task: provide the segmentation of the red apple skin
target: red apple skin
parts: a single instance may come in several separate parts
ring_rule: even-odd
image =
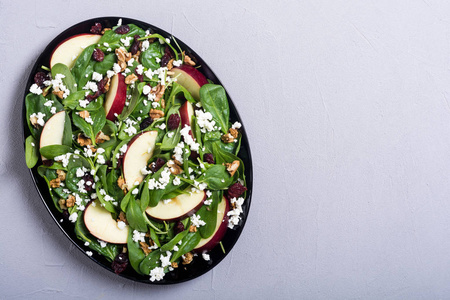
[[[222,201],[226,201],[225,204],[226,204],[224,216],[222,222],[217,230],[213,233],[213,237],[206,244],[199,248],[192,250],[198,253],[201,253],[205,251],[209,251],[213,249],[223,238],[228,228],[228,221],[229,219],[227,214],[229,210],[230,206],[229,201],[225,196]]]
[[[189,78],[189,77],[199,86],[191,85],[186,85],[180,84],[182,85],[186,88],[197,101],[199,100],[199,93],[200,87],[208,83],[208,82],[205,76],[198,70],[192,66],[186,65],[184,64],[180,66],[173,68],[172,71],[176,73],[180,73],[182,77]]]
[[[99,34],[86,33],[82,33],[80,34],[74,35],[70,37],[67,38],[59,43],[53,50],[50,56],[50,60],[49,64],[50,66],[51,60],[52,58],[54,53],[59,47],[60,46],[67,41],[72,39],[73,38],[80,36],[87,35],[97,35]],[[100,34],[99,36],[101,36]]]
[[[189,101],[185,101],[185,103],[181,106],[179,110],[181,122],[181,126],[182,130],[187,124],[187,126],[191,126],[191,123],[194,110],[192,105]],[[190,130],[189,133],[194,140],[194,137],[192,133],[192,130]]]
[[[196,212],[203,206],[204,202],[207,198],[206,193],[204,193],[204,197],[202,201],[195,207],[189,211],[182,215],[174,218],[168,219],[160,219],[152,216],[147,213],[151,219],[161,223],[165,221],[168,222],[173,222],[181,220],[191,216]]]
[[[127,86],[125,82],[125,78],[121,73],[117,73],[119,74],[113,76],[118,76],[118,82],[116,94],[114,98],[113,102],[110,108],[106,113],[106,118],[111,121],[115,121],[117,117],[113,114],[121,114],[122,111],[125,105],[126,100],[126,96]],[[108,97],[109,93],[115,92],[110,89],[107,93],[106,95],[105,102]]]

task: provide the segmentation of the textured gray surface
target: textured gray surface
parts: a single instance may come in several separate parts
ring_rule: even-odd
[[[0,252],[0,299],[120,299],[126,298],[241,299],[297,298],[320,299],[406,299],[448,298],[450,294],[450,228],[449,224],[450,166],[450,32],[449,1],[237,1],[233,3],[226,1],[100,1],[17,1],[0,0],[0,54],[0,89],[2,93],[0,144],[1,233]],[[139,284],[113,276],[90,261],[70,244],[50,218],[32,185],[23,157],[20,115],[24,82],[34,61],[50,40],[66,28],[82,20],[102,15],[121,15],[144,20],[171,32],[196,50],[208,63],[225,85],[245,122],[253,152],[255,178],[252,209],[241,238],[227,258],[211,272],[195,280],[174,286],[156,287]]]

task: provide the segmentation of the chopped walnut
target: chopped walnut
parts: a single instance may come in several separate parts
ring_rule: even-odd
[[[184,257],[182,263],[183,265],[190,264],[192,262],[193,258],[193,254],[191,252],[187,252],[189,253],[184,254]]]
[[[115,51],[115,53],[117,57],[118,61],[120,61],[125,62],[127,55],[127,51],[123,48],[116,48]]]
[[[105,93],[109,91],[111,80],[111,78],[107,77],[106,82],[104,86],[104,89]]]
[[[121,188],[123,190],[127,189],[126,188],[125,181],[123,177],[121,176],[120,176],[117,181],[117,183],[120,189]]]
[[[155,94],[155,101],[158,103],[164,94],[166,87],[165,85],[161,85],[160,82],[157,86],[152,89],[151,93],[154,94]]]
[[[149,249],[149,245],[148,244],[144,242],[141,242],[139,243],[141,248],[144,252],[146,256],[150,253],[153,252],[151,251],[153,250]]]
[[[101,130],[97,135],[95,140],[96,144],[100,144],[106,141],[109,141],[110,139],[110,137],[102,132]]]
[[[234,138],[230,133],[226,133],[228,134],[224,134],[221,138],[221,140],[225,143],[230,143],[234,142],[235,139]]]
[[[171,265],[173,268],[178,268],[178,263],[176,262],[172,262]]]
[[[88,148],[89,149],[93,152],[91,153],[94,153],[98,150],[96,148],[90,145],[87,146]]]
[[[227,169],[228,173],[229,171],[230,176],[234,176],[235,173],[239,167],[240,163],[238,160],[236,160],[231,163],[226,163],[225,165]]]
[[[79,116],[84,119],[88,118],[90,115],[88,111],[86,110],[79,112]]]
[[[30,122],[33,126],[37,128],[39,126],[38,122],[38,118],[35,116],[30,116]]]
[[[176,163],[172,160],[169,160],[167,163],[168,166],[170,171],[173,175],[177,175],[182,173],[183,171],[183,169]]]
[[[174,67],[173,66],[174,59],[172,58],[167,64],[167,66],[166,66],[168,70],[170,70]]]
[[[58,98],[63,99],[64,92],[62,91],[57,88],[56,88],[51,92],[58,97]]]
[[[66,201],[66,206],[69,207],[73,207],[75,204],[75,200],[76,200],[75,196],[71,195],[70,194]]]
[[[154,109],[150,109],[149,115],[152,119],[156,119],[164,117],[164,112],[161,110]]]
[[[51,187],[52,188],[56,188],[60,187],[61,180],[58,178],[51,180],[49,183]]]
[[[161,98],[160,103],[161,106],[164,110],[166,106],[165,104],[165,100],[163,99],[162,100]]]
[[[111,28],[104,28],[101,32],[102,35],[107,31],[111,30]]]
[[[77,137],[77,141],[82,147],[92,145],[92,142],[90,138],[88,138],[82,134],[80,132]]]
[[[238,130],[231,128],[230,127],[229,132],[233,137],[233,138],[237,138],[239,134]]]
[[[197,64],[187,55],[185,55],[184,58],[184,63],[190,66],[194,66]]]
[[[131,57],[138,63],[139,63],[139,61],[140,53],[142,52],[138,51],[137,52],[137,53]]]
[[[67,209],[67,206],[64,204],[66,204],[66,200],[64,199],[60,199],[58,202],[59,206],[62,210]]]
[[[118,217],[117,221],[121,221],[128,225],[128,224],[125,213],[122,211],[121,211]]]
[[[60,181],[64,181],[66,178],[66,173],[62,170],[58,169],[56,172]]]
[[[127,63],[123,61],[118,61],[118,65],[120,66],[121,70],[120,72],[123,72],[127,67]]]
[[[127,85],[132,84],[137,80],[138,80],[138,78],[135,74],[131,74],[129,75],[125,78],[125,82]]]
[[[197,227],[193,225],[190,225],[189,230],[189,232],[197,232]]]

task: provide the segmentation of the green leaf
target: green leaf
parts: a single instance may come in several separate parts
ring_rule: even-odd
[[[228,101],[225,90],[221,85],[205,84],[200,89],[200,99],[202,106],[204,110],[211,113],[214,119],[221,128],[221,130],[225,135],[228,130],[229,110]]]
[[[173,250],[174,246],[188,234],[189,230],[189,228],[185,228],[187,229],[179,233],[171,240],[160,248],[162,252],[169,251]]]
[[[26,163],[28,168],[33,168],[36,164],[39,158],[39,146],[37,142],[33,137],[32,135],[29,135],[25,141],[25,155]]]
[[[145,180],[141,190],[141,199],[140,206],[142,211],[145,212],[145,211],[149,204],[150,198],[148,186],[148,180]]]
[[[160,249],[156,249],[158,250],[154,250],[145,257],[142,261],[139,266],[140,272],[146,275],[149,275],[151,270],[161,265],[160,257],[161,253]]]
[[[143,88],[144,87],[146,83],[144,82],[140,82],[142,83],[137,84],[133,90],[132,93],[131,98],[129,102],[129,105],[124,109],[122,113],[119,117],[120,120],[125,120],[134,110],[138,104],[143,98],[139,96],[141,96]]]
[[[78,188],[78,183],[82,178],[76,176],[77,169],[82,168],[80,167],[76,167],[71,169],[67,172],[66,177],[65,183],[68,189],[75,193],[80,193],[79,189]]]
[[[52,78],[55,78],[57,74],[61,74],[65,77],[61,79],[63,83],[71,93],[73,93],[77,91],[76,83],[75,79],[67,66],[61,63],[58,63],[53,66],[51,70]]]
[[[70,94],[66,97],[68,98],[63,99],[62,102],[65,108],[68,108],[72,110],[76,108],[78,106],[79,102],[79,100],[84,100],[86,91],[84,90],[80,91],[78,91]]]
[[[156,58],[161,59],[164,54],[164,52],[165,46],[156,41],[150,44],[148,49],[142,52],[140,57],[142,65],[147,68],[153,70],[160,68],[160,64],[156,62]]]
[[[215,190],[219,190],[224,189],[231,185],[233,182],[233,177],[230,176],[224,165],[215,164],[210,167],[206,171],[203,175],[199,177],[198,182],[202,182],[207,184],[209,189]]]
[[[133,269],[139,274],[144,275],[140,270],[139,266],[143,259],[146,257],[138,242],[133,241],[132,236],[133,238],[133,233],[134,229],[131,227],[129,227],[127,242],[128,255],[129,261]]]
[[[134,199],[133,195],[131,195],[126,211],[126,218],[131,227],[135,228],[137,230],[142,232],[146,232],[147,230],[147,226],[144,218],[143,217],[143,213],[138,202]],[[127,195],[132,193],[130,191]]]
[[[85,135],[91,139],[93,144],[95,144],[95,138],[97,134],[104,126],[106,122],[106,117],[104,109],[100,109],[90,113],[90,118],[92,119],[93,125],[86,122],[86,120],[81,117],[74,111],[72,114],[72,119],[75,126],[82,130]]]
[[[183,255],[191,251],[197,246],[201,239],[200,233],[198,231],[194,233],[192,232],[188,233],[182,240],[182,244],[178,247],[180,249],[179,250],[175,252],[170,261],[173,262],[175,261]]]
[[[82,79],[86,78],[85,74],[91,73],[92,74],[93,69],[92,65],[89,71],[91,72],[86,72],[87,67],[90,65],[93,52],[96,46],[96,43],[85,48],[82,52],[78,57],[72,69],[72,72],[73,76],[78,84],[78,88],[80,89],[84,86],[81,82]],[[90,75],[89,78],[91,78]]]
[[[219,202],[222,200],[222,191],[212,191],[212,202],[209,206],[205,205],[202,206],[197,213],[200,217],[206,224],[203,226],[199,227],[200,236],[204,239],[209,238],[214,232],[216,227],[217,219],[217,210]]]
[[[181,85],[175,82],[173,82],[172,85],[172,89],[170,94],[166,105],[169,107],[170,107],[177,104],[176,101],[177,96],[181,93],[183,94],[184,98],[188,101],[192,103],[194,103],[196,102],[188,90]]]
[[[30,93],[25,97],[26,114],[26,118],[29,129],[34,138],[38,140],[43,128],[43,127],[39,125],[36,127],[33,126],[30,121],[30,116],[35,113],[35,114],[42,113],[45,115],[42,119],[46,122],[54,115],[50,112],[51,106],[46,106],[44,105],[48,100],[41,95],[38,95]],[[61,104],[58,100],[54,99],[52,107],[53,106],[56,107],[56,112],[63,110],[63,106]]]
[[[94,65],[94,71],[101,74],[105,75],[107,71],[112,69],[114,64],[115,62],[116,64],[116,55],[113,53],[112,53],[105,55],[105,56],[102,62],[96,62]]]
[[[131,198],[132,198],[132,194],[131,193],[127,193],[122,199],[120,205],[122,211],[126,212],[127,210],[127,208]],[[134,198],[133,199],[134,201]]]
[[[49,159],[52,159],[57,156],[63,155],[72,151],[72,148],[68,146],[64,145],[48,145],[50,146],[46,146],[39,149],[41,155]]]

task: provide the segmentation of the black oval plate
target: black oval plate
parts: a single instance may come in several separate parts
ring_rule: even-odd
[[[225,250],[225,255],[218,244],[210,253],[211,260],[208,262],[198,257],[189,265],[178,268],[173,271],[166,274],[163,280],[152,282],[149,280],[149,276],[143,276],[139,275],[130,267],[118,275],[128,279],[149,284],[171,284],[178,283],[193,279],[208,272],[218,264],[231,250],[238,239],[242,231],[247,218],[250,206],[252,189],[252,161],[247,136],[245,130],[245,125],[240,130],[243,136],[239,156],[244,162],[248,192],[243,207],[242,219],[239,226],[234,229],[228,229],[222,241],[223,246]],[[28,94],[30,86],[34,83],[34,74],[38,71],[42,65],[49,66],[50,55],[57,45],[64,40],[71,36],[82,33],[88,33],[92,25],[97,22],[101,23],[105,27],[110,27],[115,26],[120,18],[118,17],[104,17],[87,20],[79,23],[67,29],[50,42],[43,52],[39,57],[33,67],[27,82],[24,98]],[[83,242],[76,237],[73,224],[68,221],[59,222],[62,218],[62,214],[55,208],[48,190],[47,184],[43,178],[38,175],[37,166],[30,170],[31,177],[44,204],[52,217],[58,226],[72,243],[81,251],[86,254],[89,249],[85,247]],[[200,66],[199,70],[209,79],[216,84],[221,84],[221,82],[200,56],[182,41],[175,37],[179,45],[190,56],[195,58]],[[149,29],[153,33],[158,33],[166,37],[172,36],[162,29],[138,20],[127,18],[122,18],[123,24],[128,24],[133,23],[145,30]],[[89,258],[106,269],[112,272],[111,263],[107,261],[104,257],[93,251],[95,253]],[[228,94],[230,113],[231,121],[238,121],[243,124],[235,107]],[[22,115],[24,127],[24,140],[30,134],[26,119],[25,101],[23,101]]]

